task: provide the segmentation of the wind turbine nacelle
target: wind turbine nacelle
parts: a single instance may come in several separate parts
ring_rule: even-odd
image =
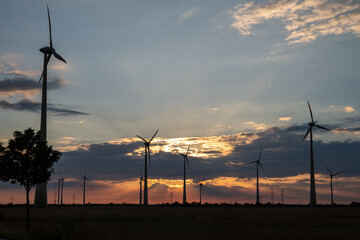
[[[41,52],[45,54],[52,54],[54,51],[55,50],[51,47],[44,47],[40,49]]]

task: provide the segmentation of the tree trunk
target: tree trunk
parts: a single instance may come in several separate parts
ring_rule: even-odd
[[[30,189],[28,186],[26,189],[26,233],[30,232],[29,231],[30,225],[30,206],[29,195]]]

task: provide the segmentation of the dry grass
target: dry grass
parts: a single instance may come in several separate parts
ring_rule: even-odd
[[[301,207],[168,207],[152,206],[147,208],[134,206],[65,206],[61,207],[51,207],[44,209],[31,208],[31,221],[30,232],[26,237],[25,230],[25,207],[0,207],[0,236],[9,239],[32,239],[41,240],[62,239],[66,240],[99,239],[109,240],[114,239],[169,239],[173,240],[182,239],[282,239],[359,239],[360,213],[360,207],[321,207],[317,208]]]

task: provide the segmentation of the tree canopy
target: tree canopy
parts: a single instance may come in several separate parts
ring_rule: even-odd
[[[54,171],[53,168],[53,164],[58,161],[61,156],[60,152],[53,150],[52,146],[48,146],[46,141],[42,139],[40,132],[36,132],[30,128],[23,131],[25,132],[17,131],[13,132],[14,139],[9,140],[7,147],[0,146],[0,180],[4,182],[18,183],[26,188],[26,190],[29,190],[36,185],[49,181],[51,175]]]

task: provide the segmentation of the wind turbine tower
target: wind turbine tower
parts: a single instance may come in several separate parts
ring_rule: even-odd
[[[85,175],[83,177],[83,205],[85,205],[86,201],[86,181],[89,181],[88,177],[87,179],[86,169],[85,167]]]
[[[59,205],[60,198],[61,184],[61,180],[60,175],[58,179],[57,178],[58,182],[58,195],[57,204]]]
[[[140,177],[140,193],[139,204],[141,207],[142,203],[142,182],[144,181],[143,177]]]
[[[190,146],[189,146],[187,151],[186,154],[181,154],[179,155],[183,156],[184,162],[184,178],[183,182],[184,180],[183,187],[183,204],[186,204],[187,203],[186,198],[186,163],[189,169],[188,155],[189,153]]]
[[[265,172],[260,162],[261,157],[262,153],[262,148],[259,155],[259,158],[256,160],[249,163],[256,163],[257,180],[257,186],[256,201],[256,205],[259,205],[260,204],[259,189],[259,178],[258,167],[260,166],[263,172]]]
[[[143,203],[146,207],[148,204],[148,192],[147,175],[147,156],[149,159],[149,166],[151,166],[150,153],[150,144],[151,142],[154,138],[157,133],[158,133],[159,129],[158,129],[153,136],[149,141],[145,140],[145,139],[138,135],[136,136],[138,137],[144,141],[145,149],[145,158],[144,179],[144,199]]]
[[[302,140],[303,141],[305,140],[308,135],[310,135],[310,206],[314,207],[315,205],[316,207],[316,194],[315,185],[314,166],[313,147],[313,143],[312,130],[315,125],[318,128],[326,130],[330,130],[329,129],[319,125],[314,121],[312,111],[310,106],[309,101],[307,101],[311,118],[311,122],[308,123],[309,127],[309,128],[304,137]]]
[[[203,189],[203,185],[202,181],[199,185],[200,197],[200,206],[202,203],[202,195]]]
[[[330,179],[331,196],[331,205],[334,205],[333,196],[333,177],[341,173],[342,172],[333,173],[326,167],[325,167],[329,173]]]
[[[66,64],[66,61],[57,53],[53,47],[52,39],[51,24],[49,9],[47,5],[48,20],[49,26],[50,42],[50,46],[41,48],[40,51],[44,54],[43,65],[43,71],[39,81],[43,80],[42,93],[41,119],[41,125],[40,132],[43,139],[47,142],[47,135],[46,137],[47,129],[46,119],[47,117],[47,66],[49,62],[52,55],[53,55],[58,59]],[[40,207],[47,207],[47,183],[43,183],[36,186],[35,197],[35,206]]]
[[[63,187],[65,178],[63,176],[61,179],[61,205],[63,205]]]

